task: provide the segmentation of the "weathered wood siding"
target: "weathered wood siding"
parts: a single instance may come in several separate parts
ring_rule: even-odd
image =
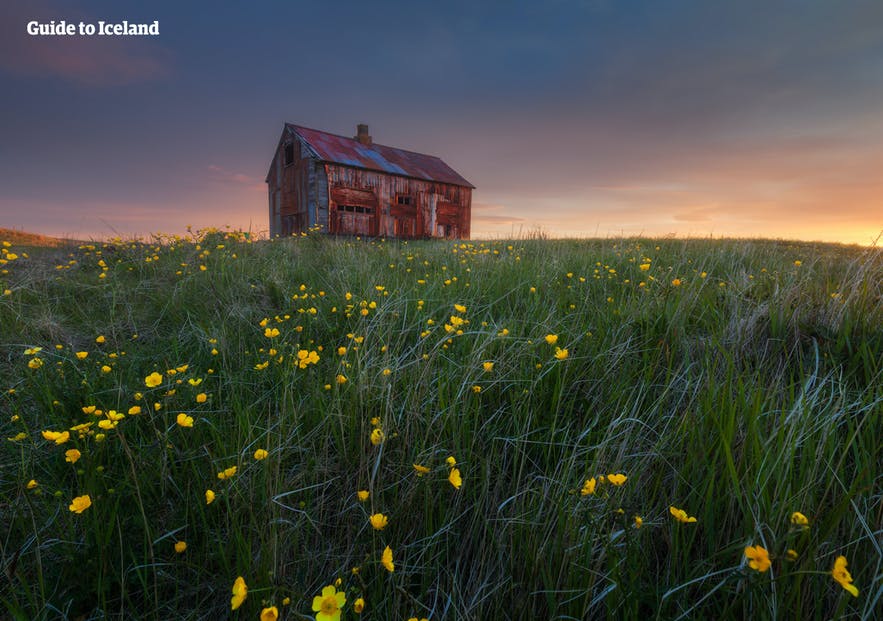
[[[415,238],[429,237],[470,238],[471,188],[456,185],[417,179],[334,164],[325,164],[329,194],[330,233],[339,234]],[[350,207],[362,207],[365,211],[358,212],[351,218],[353,211]],[[400,204],[399,196],[409,198],[410,204]],[[372,213],[365,213],[373,207]]]

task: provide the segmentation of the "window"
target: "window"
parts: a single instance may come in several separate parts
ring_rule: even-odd
[[[397,195],[396,200],[396,204],[401,205],[413,205],[413,197],[409,195]]]
[[[284,162],[286,166],[293,164],[294,160],[294,144],[289,142],[284,145]]]
[[[375,208],[364,206],[342,205],[337,206],[338,211],[344,211],[353,213],[366,214],[373,214]]]

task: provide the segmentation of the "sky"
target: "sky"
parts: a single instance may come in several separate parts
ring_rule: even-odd
[[[503,238],[541,232],[551,237],[690,236],[782,238],[872,244],[883,231],[883,3],[876,1],[721,1],[597,0],[394,2],[137,2],[122,0],[6,0],[0,10],[0,227],[81,239],[182,232],[188,227],[229,226],[263,233],[269,228],[265,176],[285,121],[344,135],[354,135],[356,123],[368,123],[374,142],[439,156],[474,186],[472,238]],[[159,22],[160,36],[29,36],[27,22]]]

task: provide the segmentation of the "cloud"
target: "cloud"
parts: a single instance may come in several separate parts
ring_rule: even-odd
[[[78,22],[97,23],[95,17],[70,9],[58,9],[44,3],[35,2],[10,6],[0,25],[0,71],[18,75],[38,77],[55,77],[90,86],[123,85],[155,79],[167,75],[171,54],[150,37],[46,36],[30,36],[26,29],[29,21],[47,23],[52,20],[77,24]]]
[[[490,225],[494,226],[507,225],[518,225],[528,223],[528,219],[509,213],[497,213],[506,210],[505,205],[476,202],[472,206],[472,223],[478,225]]]
[[[228,170],[216,165],[211,165],[206,168],[211,173],[211,179],[215,182],[246,188],[251,191],[267,193],[267,185],[262,179],[249,175]]]

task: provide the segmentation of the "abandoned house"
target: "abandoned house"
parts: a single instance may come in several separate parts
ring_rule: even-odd
[[[373,143],[367,125],[358,124],[356,137],[350,138],[286,123],[276,149],[266,180],[268,184],[270,237],[293,235],[315,227],[329,234],[415,238],[442,238],[465,239],[470,237],[471,196],[474,186],[437,157]]]

